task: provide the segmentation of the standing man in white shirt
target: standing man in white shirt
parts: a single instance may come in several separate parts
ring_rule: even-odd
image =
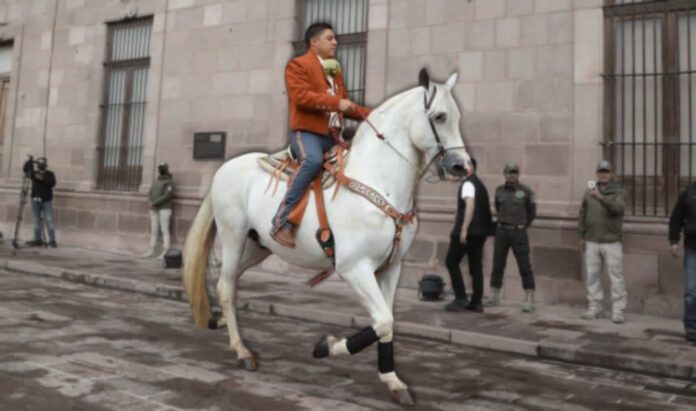
[[[462,311],[467,310],[482,313],[483,279],[482,259],[484,245],[487,237],[494,234],[495,228],[491,216],[489,198],[487,190],[476,174],[477,163],[472,157],[472,163],[474,172],[463,180],[457,193],[457,212],[454,226],[450,235],[450,244],[446,259],[446,265],[450,275],[452,285],[455,295],[455,299],[444,307],[448,311]],[[460,268],[460,263],[466,254],[468,258],[469,272],[472,278],[473,293],[470,302],[467,298],[466,291]]]

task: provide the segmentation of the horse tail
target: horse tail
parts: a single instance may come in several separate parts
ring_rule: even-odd
[[[183,279],[186,292],[191,308],[195,325],[202,328],[207,326],[211,317],[209,300],[206,288],[206,275],[209,253],[213,245],[216,233],[216,228],[210,194],[208,194],[203,201],[187,234],[184,250],[184,274]]]

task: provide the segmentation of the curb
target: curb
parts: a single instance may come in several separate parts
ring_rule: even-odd
[[[409,322],[401,321],[395,324],[395,333],[399,335],[475,348],[539,358],[545,360],[557,361],[646,374],[662,377],[690,380],[696,378],[696,367],[675,360],[668,361],[584,348],[582,344],[570,342],[561,342],[548,339],[539,342],[498,336],[468,331],[450,329]],[[33,262],[4,259],[0,261],[0,267],[12,272],[28,274],[64,280],[102,288],[133,292],[165,299],[187,302],[183,287],[152,283],[47,266]],[[344,327],[361,328],[371,324],[367,316],[356,316],[328,311],[268,302],[257,299],[251,299],[240,304],[237,309],[251,312]]]
[[[579,344],[565,343],[543,340],[539,344],[538,356],[543,359],[562,362],[594,366],[611,369],[651,375],[659,377],[666,377],[685,380],[693,380],[696,376],[696,369],[687,361],[679,361],[679,357],[671,360],[659,359],[653,359],[643,356],[634,356],[627,353],[618,353],[598,348],[586,348]]]

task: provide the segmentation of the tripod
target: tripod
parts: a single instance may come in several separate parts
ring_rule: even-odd
[[[28,173],[24,173],[22,180],[20,195],[19,208],[18,206],[17,216],[12,243],[13,248],[19,248],[19,243],[18,241],[20,225],[23,218],[23,211],[27,201],[27,197],[31,183],[31,179]]]

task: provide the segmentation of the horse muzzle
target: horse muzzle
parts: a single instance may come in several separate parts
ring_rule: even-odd
[[[460,177],[467,175],[472,168],[468,160],[460,154],[453,152],[449,151],[444,154],[441,163],[441,165],[446,172],[454,176]]]

